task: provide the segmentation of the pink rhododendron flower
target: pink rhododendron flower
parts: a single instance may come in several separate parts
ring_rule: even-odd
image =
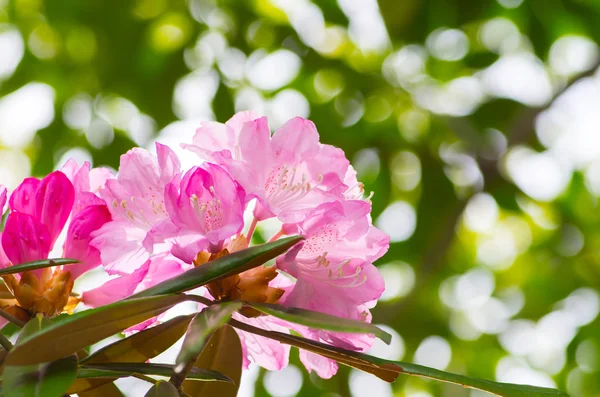
[[[322,312],[341,317],[364,321],[371,318],[366,304],[380,297],[385,287],[381,276],[372,262],[382,256],[389,247],[389,237],[370,224],[370,204],[360,200],[351,200],[323,204],[308,213],[302,223],[284,225],[283,229],[290,234],[302,234],[307,239],[297,247],[278,259],[278,267],[295,277],[296,283],[282,299],[281,304],[292,307],[297,307]],[[340,346],[353,350],[365,350],[371,346],[372,338],[364,335],[352,334],[341,334],[295,327],[303,336]],[[337,364],[308,352],[301,352],[301,360],[309,370],[314,370],[322,377],[327,378],[332,376],[337,368]]]
[[[10,211],[2,238],[2,247],[13,264],[18,264],[47,258],[57,239],[72,213],[75,199],[75,189],[65,174],[59,171],[55,171],[41,180],[33,178],[27,178],[12,194],[10,198]],[[89,246],[90,234],[111,219],[104,202],[98,202],[83,209],[74,215],[69,224],[64,250],[65,257],[81,260],[81,264],[71,265],[69,270],[78,275],[89,268],[100,264],[98,251]]]
[[[78,259],[80,263],[64,267],[45,268],[31,271],[16,276],[6,276],[5,280],[19,302],[26,310],[51,315],[60,313],[66,304],[75,278],[90,269],[100,265],[100,254],[96,249],[90,246],[91,234],[111,219],[110,214],[104,202],[95,202],[76,211],[74,206],[76,193],[72,183],[66,175],[60,171],[55,171],[41,180],[28,178],[11,194],[9,202],[10,211],[1,238],[4,266],[47,259],[69,218],[63,250],[63,257]]]
[[[171,251],[190,264],[198,252],[206,250],[216,254],[223,248],[225,241],[242,230],[244,223],[243,214],[245,206],[245,193],[242,187],[222,168],[213,164],[206,163],[201,167],[195,167],[188,171],[180,182],[174,181],[167,185],[165,191],[165,202],[166,210],[169,216],[168,220],[160,223],[153,230],[154,237],[163,240],[174,237],[175,250]]]
[[[260,220],[276,217],[282,222],[282,229],[270,238],[271,242],[285,235],[301,234],[305,240],[277,259],[275,266],[262,266],[205,285],[205,295],[216,301],[240,300],[271,303],[317,311],[349,319],[371,322],[370,309],[384,290],[383,280],[373,263],[388,250],[389,238],[372,225],[370,201],[363,198],[364,189],[341,149],[321,143],[313,122],[295,117],[271,134],[266,118],[244,111],[223,124],[211,122],[202,125],[197,131],[192,144],[183,146],[195,152],[205,161],[196,167],[182,171],[178,158],[169,147],[157,144],[157,156],[137,147],[122,156],[118,174],[102,169],[90,169],[89,164],[79,168],[72,161],[40,182],[32,178],[26,179],[10,198],[11,212],[3,240],[8,258],[13,261],[27,261],[47,256],[69,216],[64,255],[86,259],[73,270],[75,277],[101,262],[112,278],[101,286],[83,293],[81,301],[92,308],[125,298],[209,261],[247,247]],[[291,323],[245,308],[233,318],[256,327],[286,333],[295,331],[307,338],[356,351],[365,351],[374,342],[371,335],[329,332]],[[242,343],[245,367],[252,361],[269,370],[278,370],[288,365],[290,346],[237,329]],[[300,358],[306,368],[324,378],[332,377],[338,369],[335,361],[301,350]],[[253,218],[244,237],[244,211],[254,202]],[[126,332],[135,332],[160,322],[159,316],[132,327]]]
[[[340,149],[319,143],[319,134],[311,121],[300,118],[294,118],[275,131],[272,137],[265,117],[252,120],[253,114],[244,113],[236,116],[222,127],[213,123],[197,130],[193,145],[184,146],[193,150],[202,156],[225,167],[244,188],[249,196],[259,199],[254,212],[259,221],[275,216],[288,220],[301,219],[304,211],[322,203],[340,198],[347,188],[343,182],[349,163]],[[218,140],[214,138],[221,131],[227,131],[227,139]],[[206,147],[210,147],[214,150],[208,154]]]
[[[179,160],[172,150],[166,146],[156,143],[157,157],[144,149],[134,148],[121,157],[121,162],[117,178],[108,180],[105,187],[100,190],[101,197],[106,201],[112,216],[112,220],[95,233],[91,244],[101,252],[102,261],[107,271],[111,274],[122,274],[131,273],[142,265],[149,257],[153,247],[151,243],[145,240],[153,226],[168,218],[164,201],[164,187],[178,177],[180,170]]]

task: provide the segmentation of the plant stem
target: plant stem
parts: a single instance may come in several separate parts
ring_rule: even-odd
[[[217,303],[209,299],[198,295],[194,295],[188,294],[187,296],[187,300],[192,301],[203,304],[207,306],[208,306]]]
[[[284,235],[283,229],[281,229],[270,238],[267,242],[271,242],[275,241]]]
[[[9,351],[13,346],[11,342],[2,334],[0,332],[0,344],[5,350]]]
[[[253,219],[250,225],[247,235],[247,239],[248,243],[250,243],[255,230],[257,225],[258,221],[256,217],[253,217]]]
[[[140,379],[153,384],[156,384],[157,380],[151,377],[142,374],[134,373],[133,372],[132,377],[134,377]]]
[[[178,371],[176,366],[174,373],[168,381],[173,384],[177,389],[182,396],[184,392],[181,389],[181,388],[188,374],[193,368],[201,353],[201,352],[194,356],[187,362],[182,370]]]
[[[25,324],[26,323],[13,316],[7,312],[1,309],[0,310],[0,317],[2,317],[7,320],[19,327],[22,328]]]

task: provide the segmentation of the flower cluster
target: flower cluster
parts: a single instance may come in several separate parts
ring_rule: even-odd
[[[10,195],[6,225],[1,235],[0,268],[46,258],[52,253],[79,260],[79,264],[32,271],[4,278],[17,302],[0,301],[2,305],[27,314],[39,313],[54,315],[71,309],[80,302],[92,307],[114,302],[214,259],[248,247],[256,229],[264,220],[281,226],[268,241],[274,241],[286,235],[303,235],[305,239],[271,264],[212,282],[206,286],[205,296],[217,301],[240,300],[302,308],[370,323],[370,309],[384,290],[383,280],[373,263],[385,253],[389,245],[389,238],[373,226],[370,215],[371,205],[342,150],[319,142],[319,135],[313,123],[300,117],[290,120],[272,134],[266,118],[242,111],[224,124],[209,122],[199,127],[192,142],[181,145],[199,155],[198,166],[183,170],[175,153],[167,146],[156,144],[156,154],[137,147],[122,155],[117,175],[106,169],[90,169],[89,164],[78,167],[73,161],[40,180],[29,177]],[[293,330],[307,338],[358,351],[368,349],[374,341],[370,335],[330,332],[288,323],[249,309],[233,315],[238,320],[265,329],[288,333]],[[245,365],[252,361],[268,369],[277,370],[287,365],[290,346],[237,329],[242,343]],[[101,265],[112,278],[108,282],[77,297],[71,296],[73,280],[86,271]],[[300,358],[307,369],[327,379],[338,371],[335,361],[301,350]],[[0,186],[0,210],[5,207],[8,192]],[[161,320],[153,319],[136,328],[140,329]]]

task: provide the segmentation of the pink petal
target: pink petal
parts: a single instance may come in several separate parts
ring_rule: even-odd
[[[90,235],[112,219],[110,213],[105,205],[94,205],[87,207],[79,212],[71,221],[68,230],[65,244],[64,253],[65,257],[70,258],[77,259],[82,263],[68,266],[68,268],[74,280],[85,272],[101,264],[100,252],[90,244],[92,237]]]
[[[46,227],[38,222],[38,220],[31,215],[18,212],[13,212],[8,217],[2,237],[2,246],[9,260],[14,264],[21,264],[38,260],[47,259],[51,246],[50,237]]]
[[[299,117],[290,120],[274,132],[272,139],[272,148],[275,155],[283,161],[292,163],[299,162],[306,159],[315,157],[319,152],[319,135],[313,122]]]
[[[55,171],[44,178],[40,183],[37,189],[35,197],[36,207],[36,215],[40,222],[47,227],[51,240],[52,245],[62,230],[72,210],[75,196],[75,191],[72,184],[66,176],[66,175],[59,171]]]
[[[231,128],[235,133],[239,134],[243,127],[245,123],[258,119],[261,116],[257,113],[252,111],[240,111],[230,118],[225,124],[227,126]]]
[[[172,257],[168,257],[164,255],[155,256],[149,261],[150,263],[148,271],[144,279],[135,292],[139,292],[143,290],[151,287],[161,282],[179,275],[185,271],[184,267],[186,267],[182,262]]]
[[[4,268],[12,265],[3,248],[2,241],[2,234],[0,231],[0,268]]]
[[[161,183],[165,185],[171,182],[176,175],[180,173],[181,164],[179,159],[175,153],[167,146],[156,142],[156,147],[161,178]]]
[[[32,215],[35,215],[36,202],[35,197],[37,189],[40,184],[40,180],[33,178],[26,178],[13,192],[10,197],[9,203],[9,207],[12,211],[16,211]]]
[[[210,245],[207,239],[203,238],[199,238],[194,236],[185,236],[176,238],[170,250],[171,255],[179,259],[185,263],[191,264],[196,257],[199,252],[210,249]]]
[[[72,183],[75,190],[75,202],[73,207],[72,216],[76,215],[80,211],[88,205],[100,205],[105,203],[97,194],[101,188],[105,185],[106,180],[113,177],[112,172],[105,168],[99,168],[91,169],[90,162],[84,162],[80,168],[73,159],[69,159],[60,170],[67,176]]]
[[[201,158],[208,161],[215,161],[214,155],[220,151],[224,156],[226,151],[231,158],[239,159],[239,134],[245,123],[259,118],[259,115],[252,112],[239,112],[224,124],[213,122],[208,122],[204,123],[197,129],[193,139],[192,144],[182,144],[183,148],[193,151]]]
[[[320,174],[324,175],[322,184],[326,186],[330,189],[343,183],[351,163],[346,157],[344,151],[334,146],[321,144],[319,152],[315,157],[308,165],[309,169],[314,176]]]
[[[161,170],[159,164],[159,159],[144,149],[134,148],[121,157],[121,162],[117,179],[109,179],[100,193],[107,203],[115,221],[121,220],[148,231],[154,223],[166,218],[163,200],[164,186],[179,174],[173,174],[176,161],[173,154],[163,146],[158,147],[161,157],[161,161],[166,168]]]
[[[7,200],[7,190],[5,186],[0,185],[0,217],[4,212],[4,208],[6,204]]]
[[[338,368],[338,364],[334,361],[325,357],[300,349],[299,357],[301,361],[309,373],[314,370],[321,378],[325,379],[329,379],[337,373]]]
[[[239,139],[240,149],[244,160],[254,168],[267,170],[272,160],[271,147],[271,135],[266,116],[252,121],[246,122],[241,130]]]
[[[108,180],[116,178],[113,171],[107,168],[101,167],[96,168],[92,168],[89,173],[89,191],[96,194],[103,188]]]
[[[106,202],[101,198],[90,192],[80,192],[76,194],[76,200],[74,204],[72,212],[72,216],[76,215],[82,210],[89,206],[102,205],[106,205]]]
[[[184,144],[181,146],[194,152],[204,160],[212,160],[212,153],[215,152],[225,150],[232,152],[234,152],[237,141],[237,137],[234,131],[223,124],[215,122],[205,122],[197,129],[192,141],[192,144]]]
[[[147,261],[144,265],[131,274],[123,275],[108,281],[101,286],[83,293],[81,301],[88,306],[92,307],[96,307],[112,303],[119,300],[126,298],[132,295],[138,286],[142,281],[148,272],[151,261]]]
[[[100,251],[102,261],[108,274],[125,273],[131,273],[144,264],[149,257],[149,253],[142,247],[142,242],[146,235],[145,231],[126,222],[120,221],[112,221],[103,225],[99,230],[92,232],[92,238],[91,245]]]
[[[247,357],[260,366],[268,370],[278,371],[287,366],[289,361],[290,346],[286,345],[274,340],[236,329],[247,354]],[[287,333],[289,333],[288,329],[270,321],[268,317],[247,318],[236,313],[234,318],[259,328]]]

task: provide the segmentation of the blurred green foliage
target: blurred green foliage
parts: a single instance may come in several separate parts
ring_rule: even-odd
[[[392,294],[372,311],[375,323],[391,326],[404,340],[404,359],[444,366],[444,348],[451,347],[449,370],[497,380],[555,385],[575,396],[600,396],[600,330],[597,288],[600,284],[598,185],[593,121],[572,110],[593,106],[593,94],[558,103],[554,99],[574,89],[600,90],[592,75],[598,61],[600,2],[595,0],[407,0],[306,1],[296,0],[117,0],[89,1],[0,0],[0,115],[0,183],[9,173],[42,175],[57,167],[62,155],[75,147],[96,164],[117,168],[120,155],[135,145],[149,145],[168,125],[191,134],[201,118],[227,119],[237,110],[249,107],[268,114],[274,124],[298,114],[314,120],[324,142],[343,148],[373,197],[374,220],[397,237],[381,264]],[[328,382],[306,374],[299,395],[349,395],[365,385],[345,368]],[[474,396],[461,388],[402,378],[393,387],[394,396]],[[43,106],[34,99],[16,112],[10,95],[37,81],[51,87],[50,101],[54,116],[35,124]],[[592,133],[571,138],[579,148],[563,156],[565,147],[544,136],[563,133],[558,126],[541,124],[542,117],[551,111],[566,118],[565,125],[586,125]],[[434,344],[433,356],[421,341],[435,334],[449,343]],[[269,396],[262,371],[256,382],[256,396]],[[285,55],[270,63],[267,54],[281,53]],[[34,120],[30,127],[21,127],[23,118]],[[183,118],[186,124],[171,124]]]

